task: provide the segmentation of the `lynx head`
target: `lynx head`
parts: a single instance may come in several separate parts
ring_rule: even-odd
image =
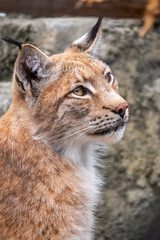
[[[126,123],[128,119],[128,104],[119,94],[117,81],[113,75],[111,70],[108,65],[99,60],[95,56],[95,52],[101,29],[102,19],[98,19],[96,25],[87,33],[82,37],[76,41],[67,49],[61,54],[54,55],[50,57],[47,56],[34,46],[29,44],[21,44],[19,53],[15,65],[13,91],[13,105],[15,114],[19,115],[19,119],[28,118],[30,122],[29,128],[35,138],[38,138],[48,143],[52,148],[58,152],[62,151],[66,147],[75,143],[84,145],[88,142],[98,142],[111,143],[120,140],[123,134]]]

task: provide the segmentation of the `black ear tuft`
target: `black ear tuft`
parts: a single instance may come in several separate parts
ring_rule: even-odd
[[[98,18],[98,20],[94,27],[91,29],[89,38],[91,42],[95,40],[93,39],[95,39],[99,29],[102,23],[102,19],[104,18]]]
[[[19,49],[22,49],[22,43],[16,41],[8,37],[4,37],[6,38],[2,38],[1,40],[5,41],[11,44],[15,45],[19,47]]]

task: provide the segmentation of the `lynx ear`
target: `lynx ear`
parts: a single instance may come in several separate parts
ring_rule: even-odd
[[[36,93],[40,91],[40,87],[42,80],[47,80],[51,74],[51,70],[53,66],[53,63],[50,58],[40,51],[40,50],[33,46],[29,44],[23,44],[20,52],[16,61],[15,72],[15,78],[18,85],[20,89],[24,92],[29,92],[33,94]]]
[[[72,43],[72,44],[68,50],[70,49],[74,49],[72,50],[76,51],[76,49],[80,50],[80,51],[89,53],[94,54],[96,51],[96,46],[98,38],[100,34],[100,32],[102,25],[102,18],[99,18],[97,22],[93,28],[87,33],[84,35],[79,39]]]

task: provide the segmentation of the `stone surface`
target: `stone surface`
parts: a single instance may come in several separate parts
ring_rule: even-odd
[[[102,171],[105,181],[103,189],[103,193],[97,209],[96,240],[160,240],[160,235],[158,225],[160,217],[160,110],[160,28],[158,26],[142,40],[138,35],[141,23],[139,21],[127,20],[112,20],[106,19],[103,21],[102,42],[99,48],[99,57],[109,64],[115,76],[119,82],[121,95],[128,100],[131,118],[128,124],[123,140],[108,149],[108,156],[104,159]],[[9,17],[1,18],[0,23],[0,37],[8,36],[20,41],[34,44],[47,54],[51,54],[63,51],[73,41],[79,37],[89,29],[97,19],[89,18],[72,18],[52,19],[48,18],[32,19],[21,16],[17,18]],[[13,64],[18,51],[16,47],[0,42],[0,80],[6,80],[10,78],[13,68]],[[10,97],[9,84],[2,82],[0,86],[0,113],[7,108]]]
[[[11,82],[0,82],[0,116],[1,116],[6,112],[9,107],[11,99]]]

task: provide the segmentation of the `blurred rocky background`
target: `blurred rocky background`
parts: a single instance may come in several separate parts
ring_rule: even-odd
[[[107,157],[103,160],[103,167],[101,170],[104,177],[104,183],[103,193],[98,206],[96,214],[97,218],[95,240],[160,240],[160,26],[157,25],[145,38],[139,38],[138,33],[142,22],[135,20],[116,20],[104,19],[103,24],[102,37],[102,41],[99,48],[99,58],[109,64],[115,76],[119,82],[121,95],[128,101],[131,118],[122,141],[114,146],[108,147]],[[7,36],[24,43],[32,43],[48,55],[61,52],[73,41],[89,30],[92,25],[96,22],[96,18],[33,18],[28,16],[18,15],[19,16],[10,15],[0,17],[0,37]],[[6,111],[9,105],[11,97],[11,77],[13,70],[14,62],[18,52],[17,47],[8,44],[0,40],[0,116]]]

